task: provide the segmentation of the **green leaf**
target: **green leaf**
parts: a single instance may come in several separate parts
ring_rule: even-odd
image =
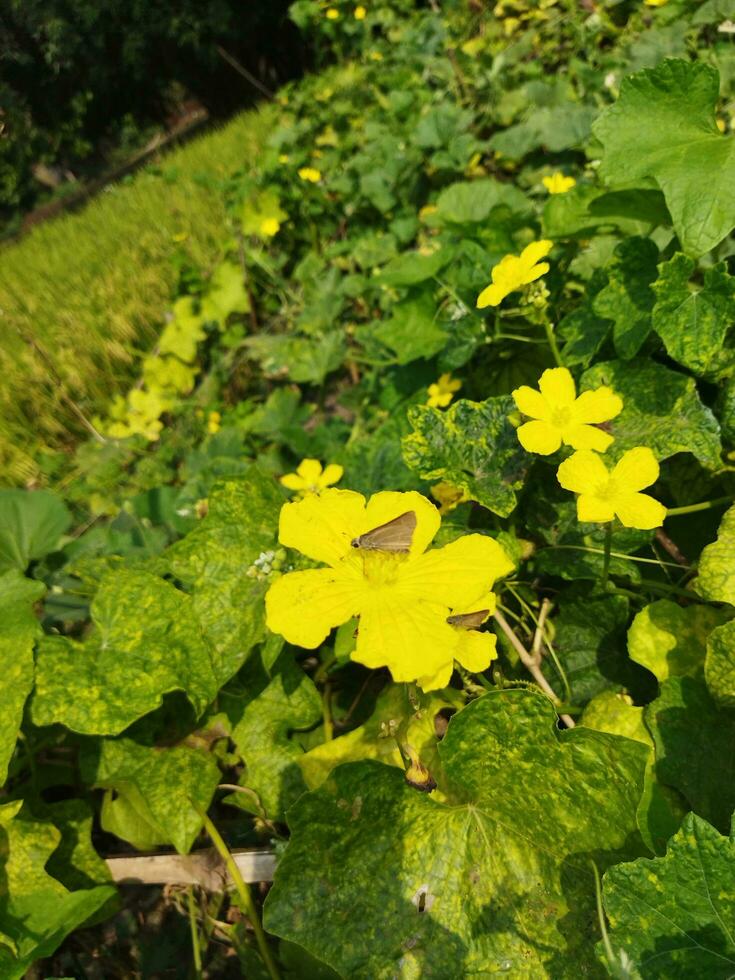
[[[716,541],[706,546],[702,551],[699,561],[699,573],[695,582],[696,591],[705,598],[712,601],[725,602],[735,605],[735,505],[725,513],[720,524]]]
[[[250,685],[245,693],[245,704],[233,727],[231,738],[247,766],[239,782],[255,793],[259,805],[253,807],[253,800],[238,792],[227,801],[254,812],[263,812],[270,820],[283,820],[283,814],[306,788],[298,763],[304,752],[297,741],[290,737],[293,731],[311,728],[322,717],[321,698],[313,682],[294,661],[293,652],[285,651],[275,665],[272,678],[254,698],[248,697]],[[234,706],[228,713],[232,719],[237,710]]]
[[[611,690],[604,690],[592,698],[585,708],[579,724],[596,730],[618,735],[641,742],[649,747],[653,745],[651,737],[644,724],[643,715],[644,709],[634,705],[628,696]]]
[[[236,263],[224,260],[215,270],[211,278],[208,290],[201,303],[201,316],[206,321],[215,321],[223,327],[229,315],[235,312],[245,313],[250,310],[250,300],[244,281],[243,269]]]
[[[672,677],[661,684],[659,697],[645,708],[645,722],[654,739],[656,754],[656,773],[662,782],[681,792],[693,810],[719,828],[726,829],[735,806],[735,784],[732,778],[732,746],[735,739],[735,713],[716,704],[702,677]]]
[[[164,694],[183,689],[198,715],[202,713],[218,692],[219,683],[211,651],[201,634],[192,599],[161,579],[144,571],[123,570],[106,575],[90,608],[96,629],[83,644],[62,636],[45,636],[38,645],[36,676],[36,689],[31,705],[31,715],[35,725],[61,724],[82,734],[116,735],[137,719],[161,705]]]
[[[265,906],[264,923],[269,931],[297,943],[347,977],[357,978],[482,976],[500,972],[518,976],[563,976],[573,967],[580,973],[595,969],[590,940],[596,931],[594,881],[589,864],[590,852],[601,866],[641,852],[634,819],[648,749],[640,743],[581,729],[559,734],[549,699],[525,690],[503,690],[477,699],[452,719],[439,751],[451,797],[444,804],[409,787],[399,769],[369,760],[338,767],[317,791],[304,795],[288,814],[292,835]]]
[[[418,284],[434,277],[437,272],[452,258],[452,250],[446,247],[438,249],[427,254],[417,251],[402,253],[394,258],[381,270],[379,280],[387,286],[404,287]]]
[[[628,360],[636,355],[645,341],[651,329],[651,314],[655,298],[651,285],[657,275],[658,247],[649,239],[632,237],[626,239],[617,246],[612,263],[606,268],[608,283],[596,296],[592,305],[594,313],[601,318],[613,321],[613,336],[616,353],[622,358]]]
[[[404,460],[425,480],[444,480],[465,491],[468,497],[501,516],[508,516],[516,506],[516,491],[522,486],[532,458],[522,449],[508,417],[515,409],[512,398],[504,396],[477,402],[460,400],[445,411],[418,405],[408,410],[408,419],[414,431],[402,440]]]
[[[147,744],[127,738],[101,740],[85,757],[82,770],[86,783],[105,790],[100,817],[102,829],[127,841],[139,850],[146,851],[161,845],[173,845],[180,854],[188,854],[203,825],[198,808],[207,811],[221,776],[219,768],[210,752],[195,744],[184,743],[172,746]]]
[[[463,702],[461,693],[450,690],[425,694],[417,690],[414,699],[410,698],[406,685],[391,684],[382,692],[368,721],[348,733],[317,746],[301,756],[298,762],[310,791],[321,785],[337,765],[371,758],[404,769],[404,762],[397,742],[410,745],[419,755],[422,761],[438,782],[440,764],[437,749],[438,744],[436,726],[437,716],[442,710],[459,708]]]
[[[26,700],[33,687],[34,672],[33,649],[35,641],[42,632],[32,606],[44,595],[45,587],[41,582],[25,578],[15,568],[0,575],[0,674],[2,678],[0,689],[0,786],[6,781],[8,764],[16,745]]]
[[[649,604],[636,615],[628,633],[628,648],[631,659],[651,671],[660,682],[670,677],[696,674],[700,671],[705,659],[707,637],[712,630],[723,622],[727,615],[721,611],[704,605],[697,604],[682,606],[668,599],[662,599]]]
[[[269,335],[265,334],[247,337],[242,343],[249,350],[267,375],[278,376],[286,374],[295,382],[320,384],[329,373],[337,369],[342,363],[345,352],[345,343],[343,331],[332,330],[324,333],[319,336],[309,337],[290,335]]]
[[[512,184],[500,182],[490,178],[477,180],[457,182],[444,189],[436,199],[437,215],[443,222],[454,224],[472,224],[486,221],[496,209],[503,208],[512,213],[526,214],[530,209],[528,200],[522,192]]]
[[[607,452],[615,459],[634,446],[649,446],[660,462],[680,452],[691,452],[706,468],[715,469],[720,466],[721,443],[718,424],[712,412],[700,402],[694,380],[651,361],[642,358],[632,362],[614,361],[601,363],[586,371],[581,378],[581,390],[607,385],[623,398],[624,406],[620,415],[609,423],[609,430],[616,439]]]
[[[563,105],[534,107],[529,118],[496,133],[490,140],[490,147],[509,159],[519,160],[532,150],[542,147],[554,153],[573,147],[581,146],[587,141],[595,114],[591,107],[568,102]]]
[[[653,315],[653,326],[663,341],[668,354],[675,360],[699,375],[731,367],[734,355],[722,350],[726,335],[735,320],[735,277],[728,275],[725,261],[705,270],[703,287],[690,287],[689,280],[695,268],[695,262],[678,252],[672,259],[659,267],[659,277],[652,287],[657,297]]]
[[[601,176],[613,185],[633,185],[652,177],[663,191],[683,251],[696,257],[714,248],[735,227],[735,200],[729,191],[735,182],[735,138],[721,135],[716,124],[715,108],[719,97],[719,73],[703,62],[668,59],[655,69],[642,71],[623,80],[618,101],[603,112],[593,126],[593,131],[604,147]]]
[[[258,236],[262,238],[269,238],[263,233],[262,225],[266,220],[273,219],[279,222],[284,222],[288,217],[287,213],[280,206],[280,198],[277,190],[272,187],[268,187],[249,197],[243,202],[242,213],[242,229],[244,234]]]
[[[670,840],[665,857],[650,860],[642,858],[607,869],[603,882],[604,905],[610,924],[611,947],[625,952],[638,967],[644,980],[682,978],[706,978],[710,980],[728,980],[735,972],[735,943],[732,926],[735,921],[735,891],[733,887],[733,868],[735,864],[735,843],[732,838],[723,837],[709,824],[694,814],[688,814],[677,834]]]
[[[436,322],[436,305],[432,293],[428,292],[414,299],[407,300],[394,306],[390,318],[371,328],[371,335],[393,351],[398,365],[404,365],[419,358],[431,358],[446,346],[448,335]]]
[[[21,802],[13,802],[0,806],[0,973],[4,980],[20,980],[34,961],[52,955],[66,937],[78,928],[115,895],[113,886],[104,885],[70,892],[45,870],[45,865],[60,843],[61,833],[50,824],[30,820],[19,814]]]
[[[208,515],[185,537],[166,552],[172,574],[190,590],[193,609],[205,637],[214,651],[218,686],[222,686],[239,668],[253,648],[265,635],[264,596],[268,586],[267,578],[252,564],[262,555],[273,557],[280,509],[286,499],[276,482],[252,465],[243,478],[218,484],[210,494]]]
[[[544,235],[555,240],[573,237],[587,237],[616,229],[628,235],[645,235],[658,225],[670,223],[670,218],[660,190],[624,190],[612,192],[586,184],[579,184],[564,194],[550,195],[544,206],[543,219]]]
[[[707,650],[705,664],[705,678],[710,692],[719,703],[731,707],[735,707],[735,619],[713,630],[707,640]]]
[[[57,548],[60,538],[69,528],[72,522],[71,514],[60,498],[52,492],[44,490],[30,491],[11,489],[0,489],[0,574],[13,567],[24,572],[31,561],[39,559]]]

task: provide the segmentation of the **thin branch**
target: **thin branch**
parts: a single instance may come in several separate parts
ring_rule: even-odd
[[[658,528],[655,533],[655,537],[658,542],[671,557],[680,565],[689,569],[689,563],[687,559],[680,550],[676,544],[666,533],[662,528]]]
[[[542,602],[533,641],[531,654],[536,663],[540,664],[542,657],[542,650],[544,638],[545,621],[552,607],[552,603],[548,598],[544,598]]]
[[[274,94],[253,75],[239,62],[219,44],[216,49],[220,56],[239,74],[269,99],[274,99]]]
[[[532,676],[538,685],[556,706],[560,705],[560,700],[541,671],[538,660],[533,657],[527,650],[505,618],[500,612],[496,610],[494,618],[518,654],[520,660]],[[569,714],[559,714],[562,721],[570,728],[575,727],[575,722]]]

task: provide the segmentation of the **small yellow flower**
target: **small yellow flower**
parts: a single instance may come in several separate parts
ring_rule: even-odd
[[[590,450],[577,451],[560,465],[557,472],[557,478],[562,487],[578,494],[577,505],[578,519],[583,522],[610,522],[616,515],[625,527],[649,530],[661,526],[666,515],[666,508],[652,497],[639,492],[658,480],[659,466],[652,451],[646,447],[637,447],[626,452],[612,470],[608,470],[602,458]]]
[[[445,481],[441,481],[431,487],[431,493],[434,498],[439,504],[439,512],[443,515],[450,512],[467,499],[466,491],[451,484]]]
[[[354,10],[354,18],[359,21],[364,20],[367,12],[365,7],[359,4]]]
[[[196,501],[194,508],[195,516],[200,520],[207,516],[209,509],[209,503],[208,498],[201,498]]]
[[[567,368],[554,368],[545,370],[539,380],[539,391],[527,386],[521,386],[511,393],[520,412],[532,419],[519,427],[517,433],[521,445],[529,452],[545,455],[553,454],[564,444],[578,450],[586,449],[604,452],[613,441],[613,437],[595,426],[617,416],[623,408],[622,399],[606,386],[583,393],[577,398],[574,379]]]
[[[550,194],[561,194],[565,193],[576,185],[576,181],[573,177],[567,176],[560,172],[556,172],[552,175],[543,177],[542,184]]]
[[[716,124],[719,132],[725,134],[727,127],[725,120],[720,117],[716,118]]]
[[[187,240],[188,236],[188,233],[184,231],[176,233],[172,236],[172,240],[176,243],[181,243]]]
[[[436,205],[431,204],[427,204],[420,209],[418,213],[419,220],[424,221],[429,217],[437,213],[438,209]]]
[[[261,222],[260,229],[261,234],[267,237],[272,237],[277,234],[281,226],[280,221],[275,218],[271,217],[265,219]]]
[[[279,163],[284,164],[288,163],[290,161],[290,157],[288,154],[282,153],[283,154],[279,154],[278,161]]]
[[[300,463],[295,473],[287,474],[280,478],[281,484],[290,490],[297,491],[301,494],[316,494],[339,481],[343,474],[343,468],[337,464],[330,464],[323,468],[321,462],[315,459],[306,458]]]
[[[652,7],[660,7],[666,4],[669,0],[644,0],[645,5]]]
[[[496,540],[481,534],[468,534],[441,548],[426,550],[440,528],[441,519],[436,507],[418,492],[380,492],[367,500],[359,493],[329,488],[320,495],[310,495],[281,508],[278,540],[326,567],[290,572],[275,580],[266,595],[267,626],[292,644],[313,649],[323,643],[332,629],[358,616],[357,644],[352,659],[372,669],[388,666],[396,682],[418,681],[428,689],[447,683],[454,661],[467,655],[467,629],[456,629],[447,619],[456,609],[477,611],[491,608],[488,594],[495,581],[512,570],[512,564]],[[416,522],[408,552],[395,553],[352,547],[354,539],[409,512],[414,514]],[[476,633],[470,641],[468,669],[485,669],[494,655],[494,643],[489,633]]]
[[[552,242],[547,239],[529,244],[519,256],[507,255],[492,269],[492,283],[482,291],[478,297],[476,305],[478,309],[498,305],[510,293],[538,279],[549,271],[549,263],[539,261],[548,254],[553,246]]]
[[[318,169],[310,167],[303,167],[298,170],[298,175],[300,179],[306,182],[317,183],[321,180],[322,174]]]
[[[207,430],[209,434],[216,434],[219,430],[221,426],[221,413],[217,411],[211,411],[208,416],[207,425]]]
[[[371,61],[379,62],[383,60],[383,54],[378,51],[369,51],[369,57]]]
[[[328,20],[336,21],[340,15],[337,9],[332,7],[326,10],[326,16]]]
[[[450,372],[441,375],[437,382],[429,385],[428,390],[429,397],[426,404],[430,407],[437,408],[443,408],[448,406],[454,397],[454,393],[460,389],[462,384],[460,380],[452,379]]]

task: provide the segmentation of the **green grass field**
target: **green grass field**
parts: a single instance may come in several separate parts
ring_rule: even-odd
[[[36,471],[33,456],[44,447],[71,445],[85,429],[82,417],[94,414],[134,376],[137,351],[149,349],[165,316],[177,278],[173,254],[180,249],[204,272],[215,262],[222,245],[225,213],[221,182],[252,159],[272,121],[269,107],[241,114],[223,127],[213,130],[166,154],[128,180],[107,188],[81,212],[69,214],[38,227],[21,240],[0,250],[0,376],[0,484],[18,484],[32,478]]]

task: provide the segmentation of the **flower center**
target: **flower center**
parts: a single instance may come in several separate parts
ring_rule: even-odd
[[[572,412],[570,407],[563,407],[559,408],[555,408],[552,412],[551,423],[556,429],[563,429],[569,426],[572,421]]]
[[[367,552],[362,555],[363,573],[366,581],[375,587],[391,586],[396,583],[401,565],[409,556],[405,554],[397,554],[382,552]]]
[[[614,479],[610,478],[605,482],[600,484],[594,491],[595,496],[599,499],[607,502],[615,499],[619,495],[619,490]]]

